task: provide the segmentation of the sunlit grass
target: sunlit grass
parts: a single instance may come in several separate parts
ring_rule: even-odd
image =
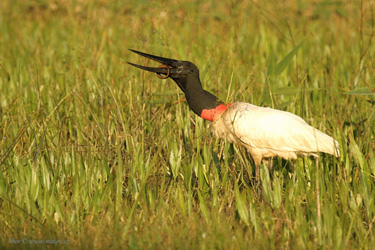
[[[263,2],[242,1],[223,3],[212,2],[172,1],[163,2],[133,1],[108,3],[104,1],[1,1],[0,6],[0,195],[0,227],[2,248],[28,248],[55,247],[48,240],[61,240],[56,246],[63,248],[106,248],[247,249],[251,248],[272,249],[278,248],[309,249],[371,249],[374,244],[375,183],[374,34],[373,1],[343,2],[312,1]],[[263,195],[259,197],[251,181],[254,166],[245,149],[213,138],[209,133],[209,124],[190,111],[180,90],[172,80],[159,80],[154,75],[129,66],[127,61],[148,65],[154,64],[129,52],[128,48],[177,59],[193,61],[199,68],[201,79],[205,88],[227,102],[242,101],[289,111],[303,117],[308,123],[334,137],[340,144],[341,158],[323,155],[316,161],[307,157],[291,162],[274,159],[272,172],[263,166],[261,172]],[[293,54],[290,61],[287,56],[292,50]],[[285,57],[289,63],[284,68]]]

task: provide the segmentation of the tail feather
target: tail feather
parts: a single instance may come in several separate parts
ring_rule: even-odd
[[[338,157],[340,156],[339,147],[339,143],[331,137],[324,133],[318,130],[316,130],[316,134],[318,151],[327,153],[336,156],[334,157]]]

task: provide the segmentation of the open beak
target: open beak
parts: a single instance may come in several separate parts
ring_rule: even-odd
[[[176,60],[162,57],[156,56],[141,52],[135,50],[129,49],[131,51],[137,54],[155,61],[160,63],[162,64],[158,67],[150,67],[134,64],[129,62],[127,63],[133,66],[147,71],[156,73],[159,78],[164,79],[165,79],[169,77],[178,77],[180,70],[177,68],[181,65],[181,61]]]

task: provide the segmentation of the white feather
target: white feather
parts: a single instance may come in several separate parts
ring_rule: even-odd
[[[339,157],[338,142],[331,137],[307,124],[301,117],[288,112],[268,108],[260,107],[251,104],[240,102],[236,102],[231,105],[218,119],[213,122],[211,129],[213,133],[216,137],[226,139],[230,142],[234,142],[239,143],[246,147],[253,158],[256,165],[259,165],[262,159],[277,156],[286,159],[296,159],[298,155],[312,155],[317,156],[318,151],[331,154]]]

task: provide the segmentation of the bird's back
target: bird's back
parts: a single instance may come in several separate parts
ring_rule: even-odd
[[[236,102],[221,115],[212,125],[212,130],[215,135],[220,138],[226,138],[231,142],[239,142],[247,148],[253,157],[262,158],[277,156],[287,159],[294,159],[299,155],[315,155],[319,152],[328,153],[339,157],[338,142],[321,131],[310,126],[300,117],[288,112],[268,108],[260,107],[251,104],[240,102]]]

